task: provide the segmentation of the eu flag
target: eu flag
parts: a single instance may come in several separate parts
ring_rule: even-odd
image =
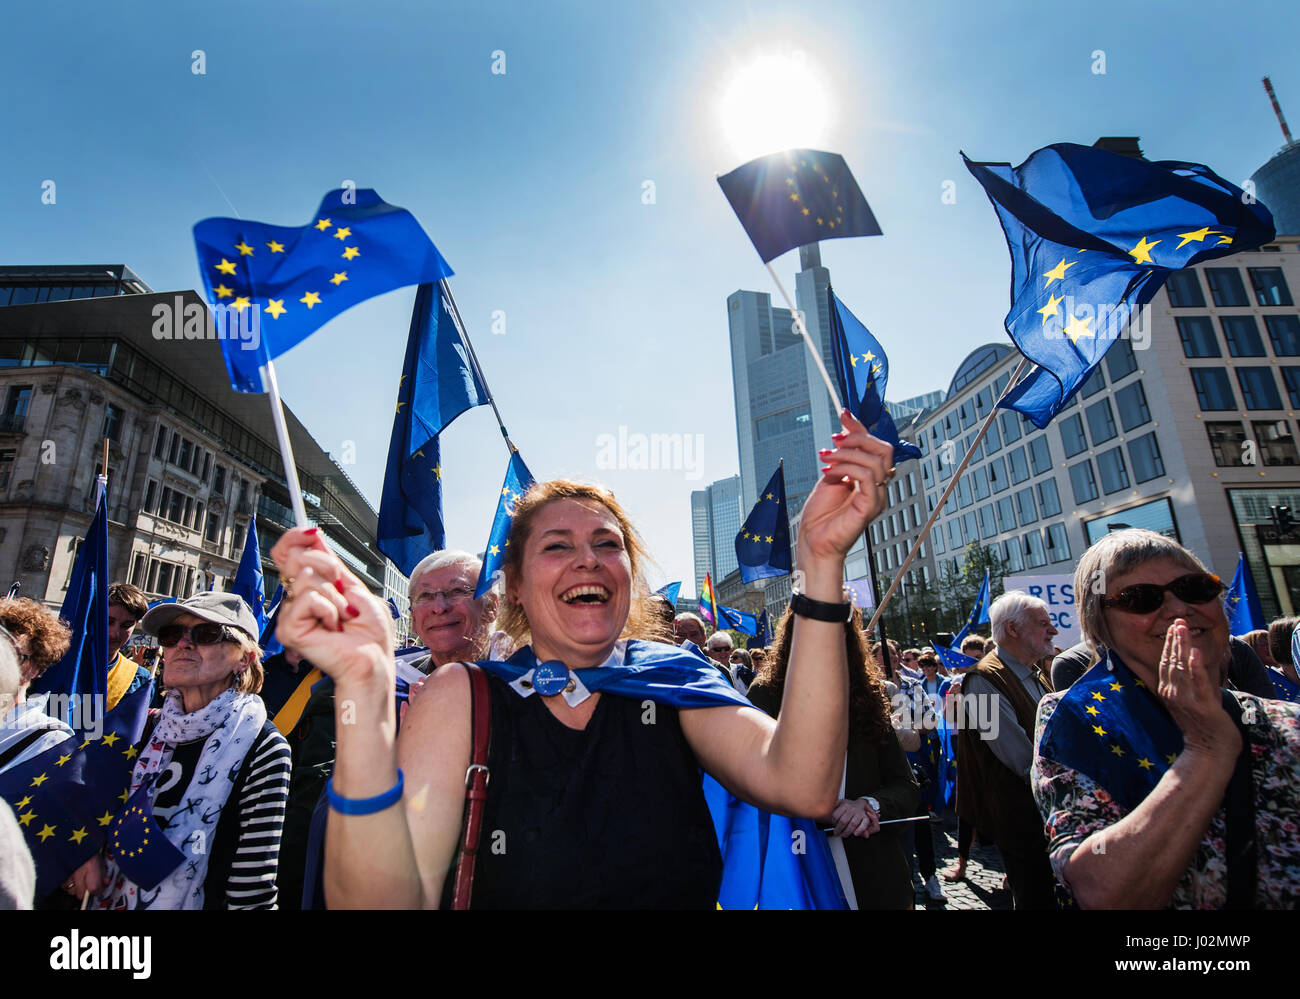
[[[1252,576],[1244,558],[1244,553],[1239,553],[1239,561],[1231,584],[1225,596],[1225,609],[1227,614],[1230,634],[1234,636],[1241,636],[1255,630],[1261,630],[1267,627]]]
[[[753,160],[716,179],[765,264],[793,248],[831,238],[881,235],[881,229],[842,155],[809,149],[790,149]]]
[[[1023,355],[1039,366],[998,405],[1020,412],[1042,429],[1063,408],[1126,328],[1134,311],[1149,303],[1173,271],[1262,245],[1276,236],[1270,212],[1203,165],[1173,161],[1152,162],[1093,147],[1062,143],[1036,150],[1022,165],[964,162],[989,195],[1003,227],[1012,258],[1011,307],[1004,322],[1008,333]]]
[[[922,456],[919,448],[908,442],[900,441],[895,423],[884,404],[889,368],[888,358],[879,342],[837,297],[828,285],[828,309],[831,326],[831,341],[835,373],[840,392],[845,404],[859,421],[876,437],[894,447],[894,464]]]
[[[1267,669],[1270,680],[1273,686],[1275,695],[1274,699],[1300,703],[1300,686],[1293,682],[1279,670],[1269,667]]]
[[[954,638],[952,643],[953,647],[960,647],[962,640],[978,625],[990,622],[988,611],[990,591],[990,580],[989,573],[987,569],[976,599],[975,604],[968,618],[961,629]]]
[[[758,624],[756,615],[719,604],[717,607],[719,620],[717,626],[721,629],[730,629],[744,634],[753,636],[757,634]]]
[[[77,554],[60,616],[71,627],[71,642],[63,657],[31,683],[31,692],[68,696],[63,719],[74,728],[93,728],[93,719],[86,717],[87,713],[102,714],[107,704],[108,646],[108,602],[109,570],[107,548],[106,484],[101,477],[97,482],[97,500],[96,511],[84,540]]]
[[[264,602],[264,581],[259,544],[255,524],[250,521],[247,531],[246,540],[241,559],[231,586],[231,592],[243,598],[252,611],[257,621],[259,633],[264,630],[267,620]]]
[[[445,547],[445,531],[442,518],[440,446],[438,436],[460,413],[488,401],[488,393],[479,378],[450,315],[442,290],[434,284],[421,284],[417,293],[398,394],[378,519],[378,547],[408,576],[422,558]]]
[[[283,646],[275,636],[276,627],[278,622],[278,616],[283,596],[283,584],[278,584],[270,602],[270,606],[265,623],[262,627],[258,645],[263,649],[263,660],[284,650]]]
[[[773,633],[770,617],[765,608],[759,614],[757,620],[757,633],[748,643],[748,648],[764,648],[772,643]]]
[[[662,596],[666,603],[675,609],[682,582],[678,581],[667,584],[656,591],[656,595]]]
[[[130,880],[146,891],[152,891],[186,860],[185,854],[170,842],[153,813],[151,792],[154,781],[150,776],[130,798],[109,829],[108,840],[118,867]]]
[[[533,477],[518,451],[512,451],[483,559],[482,567],[475,591],[475,599],[482,597],[493,584],[505,560],[505,550],[509,543],[509,533],[512,525],[515,505],[534,481]]]
[[[292,348],[337,315],[359,302],[399,287],[440,281],[453,273],[411,212],[385,203],[373,189],[338,189],[326,194],[312,222],[296,228],[228,218],[208,218],[193,227],[202,280],[210,303],[220,308],[230,326],[217,329],[233,390],[263,392],[259,368]]]
[[[742,580],[746,583],[790,573],[792,564],[788,516],[783,471],[783,464],[779,464],[742,527],[734,542]]]
[[[978,660],[964,654],[957,649],[947,647],[936,641],[932,640],[931,645],[938,657],[947,668],[952,671],[963,671],[977,664]]]

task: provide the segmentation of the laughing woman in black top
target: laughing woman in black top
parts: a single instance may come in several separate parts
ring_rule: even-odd
[[[474,905],[508,907],[645,906],[713,908],[720,878],[720,858],[697,773],[703,767],[739,797],[772,811],[801,815],[829,814],[837,800],[847,735],[847,684],[841,624],[801,616],[794,628],[785,710],[778,723],[747,704],[685,709],[586,688],[581,676],[591,667],[633,665],[638,655],[691,656],[673,647],[640,640],[657,634],[638,536],[612,495],[600,488],[560,481],[534,485],[516,505],[506,553],[504,629],[531,646],[517,654],[571,669],[569,687],[553,692],[492,678],[493,748]],[[444,886],[460,838],[467,765],[471,757],[470,686],[465,669],[451,663],[432,674],[396,739],[392,623],[388,612],[313,533],[295,530],[283,535],[272,553],[291,592],[281,610],[278,635],[335,678],[337,706],[351,702],[353,724],[341,724],[327,839],[325,885],[330,907],[433,908],[444,902]],[[893,452],[847,415],[824,474],[804,505],[797,557],[801,594],[814,602],[841,604],[844,555],[882,505]]]

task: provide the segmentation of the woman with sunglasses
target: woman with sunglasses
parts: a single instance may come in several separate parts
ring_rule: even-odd
[[[97,892],[94,907],[112,909],[275,909],[278,852],[292,762],[287,742],[268,719],[259,691],[263,677],[256,619],[243,599],[232,593],[208,592],[177,603],[159,605],[144,615],[143,629],[158,638],[163,657],[163,681],[169,691],[161,710],[151,717],[136,757],[129,792],[133,796],[145,785],[157,826],[181,859],[152,887],[139,886],[130,876],[138,870],[126,857],[115,858],[110,848],[105,872],[97,856],[79,870],[68,888],[77,898],[87,889]]]
[[[1076,569],[1075,586],[1083,635],[1102,658],[1066,692],[1046,695],[1038,708],[1033,788],[1046,824],[1050,860],[1058,878],[1083,908],[1149,908],[1296,907],[1300,892],[1300,706],[1224,688],[1230,654],[1222,582],[1177,542],[1149,530],[1129,529],[1112,533],[1087,550]]]

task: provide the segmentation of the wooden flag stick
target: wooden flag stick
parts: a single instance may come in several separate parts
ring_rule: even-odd
[[[261,368],[263,383],[268,391],[272,417],[281,453],[287,486],[297,527],[304,528],[311,526],[307,516],[289,436],[273,362],[269,360]],[[250,530],[254,529],[253,518],[250,518]]]
[[[1006,389],[995,403],[959,466],[952,476],[950,481],[913,545],[906,559],[899,568],[891,585],[883,598],[879,601],[866,631],[870,633],[874,630],[883,611],[901,582],[908,568],[915,558],[921,546],[927,538],[937,517],[955,488],[976,449],[979,445],[998,412],[998,404],[1011,392],[1030,363],[1028,358],[1024,356],[1015,370]],[[874,564],[871,568],[874,579],[875,569]]]
[[[106,436],[103,440],[102,470],[102,474],[106,479],[108,475],[109,444],[109,440]]]

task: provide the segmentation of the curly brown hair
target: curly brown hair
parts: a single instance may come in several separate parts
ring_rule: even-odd
[[[850,731],[861,731],[870,742],[886,744],[893,735],[889,704],[882,682],[880,668],[865,642],[860,614],[855,610],[852,619],[845,623],[845,646],[849,675],[849,717]],[[778,626],[775,645],[754,682],[770,687],[781,701],[789,661],[793,630],[793,614],[788,609]]]
[[[16,638],[26,637],[30,660],[21,666],[21,682],[28,685],[65,654],[71,642],[71,631],[62,621],[35,600],[20,597],[0,599],[0,623]]]
[[[523,555],[539,511],[549,503],[565,499],[585,503],[597,503],[605,507],[618,523],[629,560],[632,591],[628,617],[620,636],[625,639],[639,639],[676,643],[670,624],[666,625],[659,601],[654,598],[645,577],[645,564],[651,561],[643,540],[612,493],[604,487],[567,480],[552,480],[531,485],[515,505],[503,569],[508,586],[513,585],[521,576]],[[531,642],[531,633],[522,606],[504,601],[496,625],[508,634],[518,647]]]

